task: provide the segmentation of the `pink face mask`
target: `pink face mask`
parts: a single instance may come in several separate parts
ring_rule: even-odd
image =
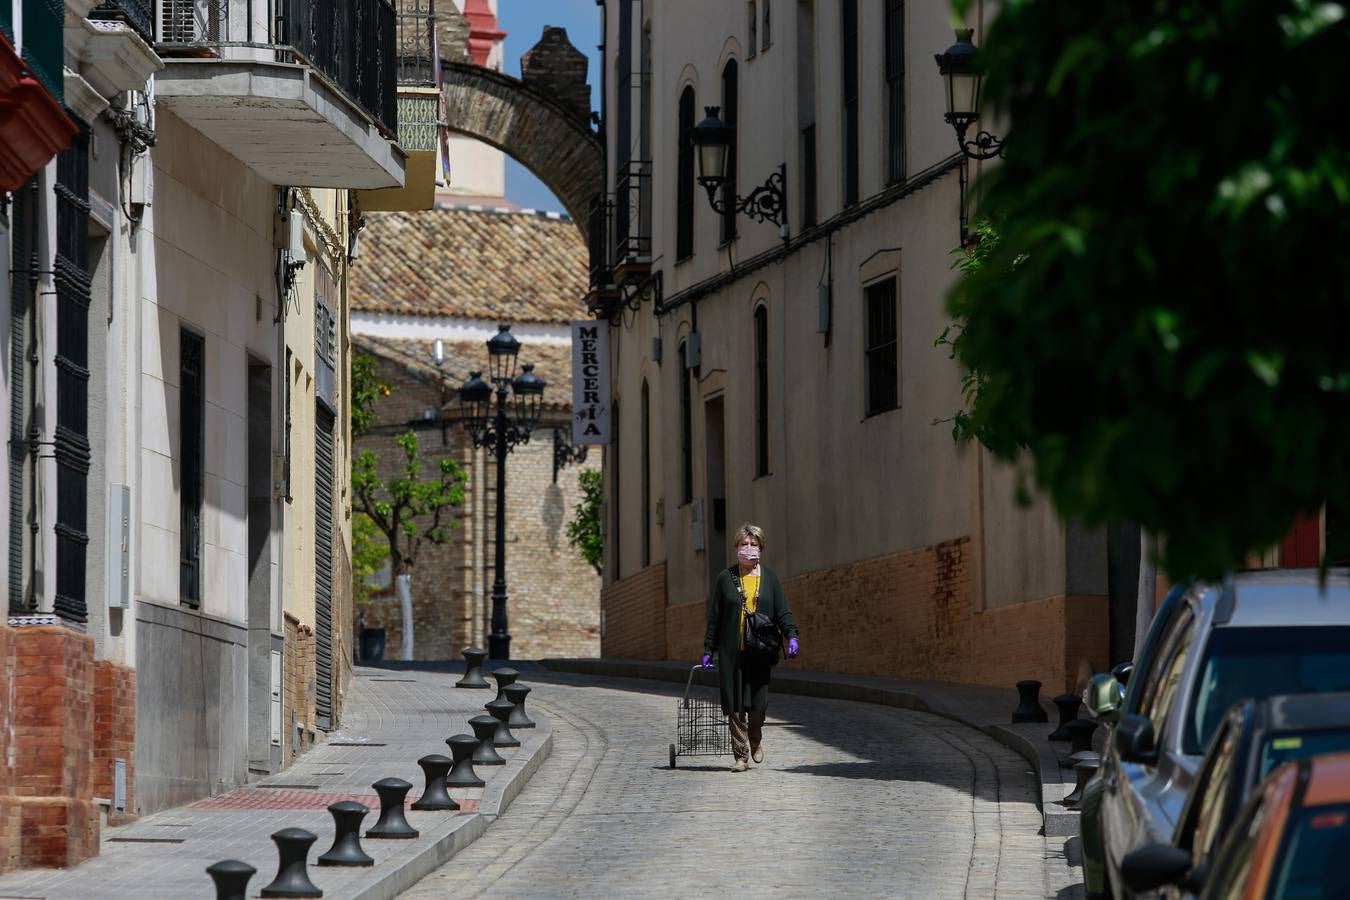
[[[738,547],[738,558],[741,563],[747,566],[752,566],[758,563],[760,559],[760,548],[753,544],[746,544]]]

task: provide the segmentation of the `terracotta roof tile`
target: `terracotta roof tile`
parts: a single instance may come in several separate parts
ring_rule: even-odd
[[[426,211],[368,214],[369,223],[362,237],[361,256],[352,270],[350,294],[352,310],[392,314],[479,318],[514,322],[559,323],[585,317],[584,300],[588,282],[588,252],[573,220],[529,212],[508,213],[440,208]]]
[[[568,409],[572,396],[571,348],[565,345],[525,343],[517,362],[517,373],[526,362],[535,364],[535,374],[545,380],[544,406],[551,409]],[[373,337],[366,335],[353,335],[352,339],[357,351],[379,356],[401,367],[430,384],[437,384],[440,376],[433,361],[433,341]],[[471,371],[487,372],[488,358],[485,341],[448,342],[444,343],[445,361],[442,368],[451,390],[455,390],[467,380]]]

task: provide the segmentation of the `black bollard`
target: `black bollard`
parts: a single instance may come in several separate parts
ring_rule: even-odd
[[[1076,719],[1063,726],[1068,733],[1071,743],[1070,754],[1092,750],[1093,735],[1097,727],[1097,723],[1090,720]]]
[[[501,700],[505,699],[504,689],[518,680],[520,673],[513,668],[505,667],[494,670],[490,675],[497,683],[498,692],[496,699]]]
[[[447,791],[446,779],[452,764],[452,760],[440,754],[431,754],[421,758],[418,762],[425,775],[425,790],[420,799],[413,803],[411,808],[415,810],[438,811],[451,811],[460,809],[459,804],[451,798]]]
[[[475,765],[505,765],[505,759],[496,753],[493,742],[497,727],[497,721],[494,717],[487,715],[480,715],[469,719],[468,723],[479,743],[473,754],[473,761]]]
[[[472,735],[458,733],[445,741],[450,747],[453,760],[453,766],[446,780],[448,787],[465,788],[483,787],[485,783],[476,773],[473,768],[473,756],[479,744],[479,740]]]
[[[1077,712],[1082,703],[1081,698],[1073,695],[1065,694],[1053,698],[1059,713],[1059,721],[1058,726],[1047,738],[1053,741],[1070,741],[1071,733],[1067,730],[1066,726],[1077,718]]]
[[[1100,760],[1086,760],[1075,764],[1074,768],[1076,783],[1075,789],[1062,800],[1065,806],[1074,806],[1082,800],[1082,793],[1087,784],[1100,767]]]
[[[1024,680],[1016,683],[1016,688],[1019,694],[1019,703],[1012,715],[1012,723],[1037,722],[1048,722],[1048,717],[1039,702],[1039,691],[1042,685],[1038,680]]]
[[[513,708],[507,724],[512,728],[532,728],[536,727],[534,722],[527,717],[524,708],[525,700],[531,689],[526,685],[515,683],[507,686],[504,690],[507,699],[512,702]]]
[[[372,784],[380,798],[381,808],[380,815],[375,825],[366,832],[366,838],[387,839],[415,839],[420,833],[411,827],[407,821],[404,811],[404,800],[412,786],[409,782],[396,778],[384,778]]]
[[[287,828],[270,835],[278,849],[279,863],[277,877],[259,893],[263,897],[302,898],[315,898],[323,896],[323,892],[311,882],[307,874],[307,856],[309,849],[318,838],[312,833],[301,828]]]
[[[373,866],[374,860],[362,850],[360,843],[360,829],[362,821],[369,811],[368,807],[358,802],[349,800],[333,803],[327,808],[334,818],[335,836],[331,849],[316,859],[319,866]]]
[[[485,706],[485,710],[498,722],[493,737],[493,743],[494,747],[512,748],[521,746],[521,742],[510,732],[508,721],[514,705],[504,697],[489,702]]]
[[[216,863],[206,868],[216,887],[216,900],[246,900],[248,880],[257,872],[255,868],[239,860],[228,859]]]
[[[486,689],[491,687],[483,676],[481,669],[483,663],[487,656],[487,652],[481,648],[469,647],[462,651],[466,665],[466,672],[463,678],[455,684],[456,688],[463,688]]]

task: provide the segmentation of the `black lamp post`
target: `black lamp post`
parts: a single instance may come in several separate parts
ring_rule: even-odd
[[[475,447],[490,449],[496,454],[497,504],[496,508],[495,569],[492,598],[491,629],[488,640],[489,659],[506,660],[510,658],[510,639],[507,609],[507,588],[505,574],[505,506],[507,454],[517,445],[526,443],[540,416],[545,381],[533,373],[533,364],[525,364],[518,376],[514,371],[521,343],[509,332],[510,325],[501,324],[497,335],[487,341],[490,384],[482,378],[482,372],[472,372],[460,390],[461,414]],[[507,416],[508,389],[514,400],[513,416]],[[494,387],[497,401],[494,416],[491,409]]]
[[[986,160],[1002,155],[1003,141],[990,133],[981,129],[973,140],[967,140],[966,136],[970,126],[978,120],[980,112],[982,74],[977,63],[977,49],[972,42],[973,29],[958,29],[956,33],[956,42],[945,53],[934,55],[945,82],[947,109],[944,119],[955,129],[961,150],[968,159]]]
[[[705,107],[706,118],[693,128],[692,139],[697,156],[699,171],[698,183],[707,191],[710,204],[715,212],[724,215],[729,207],[760,222],[768,221],[778,225],[785,240],[787,235],[785,180],[785,164],[780,164],[776,172],[772,173],[764,184],[757,187],[744,197],[735,196],[719,198],[719,190],[727,181],[726,167],[735,130],[719,119],[720,106]]]

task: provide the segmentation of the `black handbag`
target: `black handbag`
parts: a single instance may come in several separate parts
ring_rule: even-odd
[[[781,630],[770,616],[761,612],[750,613],[740,576],[736,574],[734,578],[740,596],[745,623],[744,634],[744,652],[751,662],[766,663],[771,666],[776,665],[780,658],[783,644]]]

